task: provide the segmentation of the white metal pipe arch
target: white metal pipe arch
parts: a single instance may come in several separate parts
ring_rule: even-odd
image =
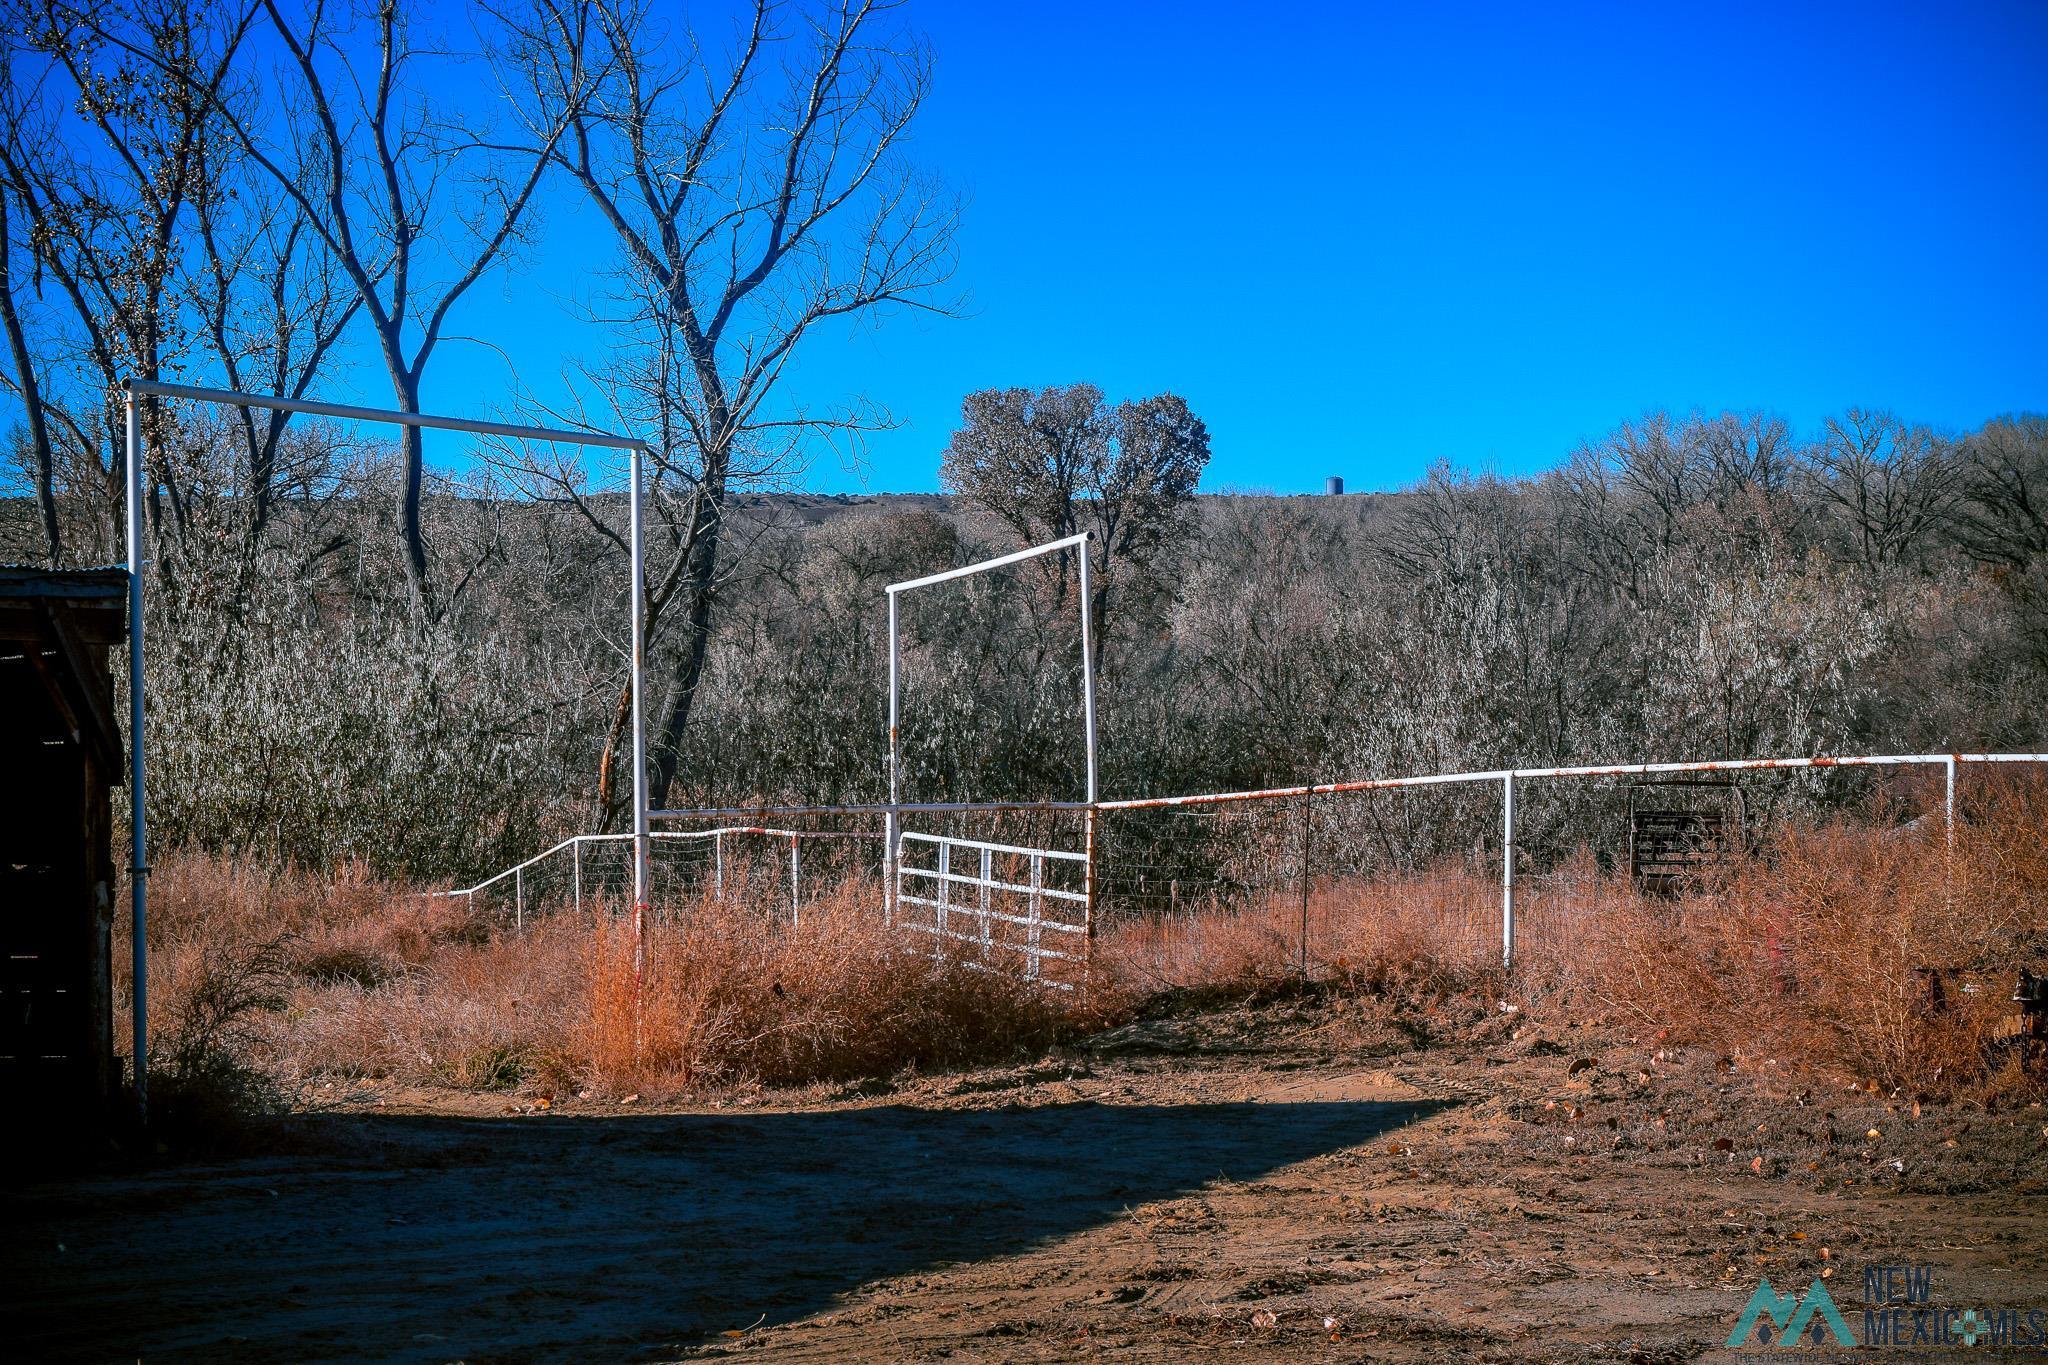
[[[644,569],[642,488],[647,441],[609,433],[548,428],[246,393],[142,379],[124,380],[130,706],[132,1013],[134,1077],[138,1108],[147,1115],[147,846],[145,804],[143,582],[144,558],[142,509],[144,474],[139,399],[154,397],[518,439],[617,449],[629,452],[630,635],[635,979],[643,973],[649,866],[649,798],[643,706],[645,645]]]

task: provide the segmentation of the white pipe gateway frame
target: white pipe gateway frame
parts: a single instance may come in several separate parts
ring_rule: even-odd
[[[579,431],[366,407],[133,378],[124,381],[130,708],[132,1039],[135,1093],[139,1113],[147,1116],[147,852],[145,806],[143,575],[145,566],[142,504],[144,465],[139,400],[150,398],[178,400],[525,440],[625,450],[629,461],[631,736],[633,776],[633,867],[636,983],[643,972],[650,824],[645,732],[642,709],[645,649],[642,489],[645,458],[652,447],[642,439],[595,431]]]
[[[1043,959],[1086,961],[1094,931],[1097,747],[1090,555],[1091,532],[1081,532],[994,558],[888,585],[888,734],[887,757],[888,802],[884,812],[884,925],[894,925],[905,897],[901,883],[906,874],[938,878],[935,901],[912,895],[913,904],[932,906],[936,917],[929,931],[937,941],[952,936],[946,923],[950,883],[970,881],[981,890],[981,943],[985,952],[991,947],[988,929],[992,917],[1027,926],[1026,975],[1037,980]],[[900,700],[901,694],[900,599],[909,592],[989,572],[1072,549],[1078,562],[1079,636],[1083,704],[1084,800],[1070,805],[1085,812],[1084,850],[1078,855],[1046,850],[1010,850],[1030,857],[1033,877],[1027,917],[1004,916],[986,906],[990,891],[1015,892],[1017,888],[994,878],[988,858],[994,845],[928,836],[916,836],[936,846],[939,863],[936,869],[905,869],[903,814],[916,810],[934,810],[944,806],[906,806],[901,800],[900,759]],[[1077,900],[1083,916],[1080,926],[1053,924],[1056,929],[1079,931],[1084,942],[1079,952],[1069,954],[1041,948],[1042,909],[1048,893],[1037,884],[1046,858],[1080,863],[1084,882],[1081,894],[1050,892],[1051,898]],[[978,878],[958,877],[950,871],[950,850],[957,843],[978,854],[982,871]],[[1010,809],[1039,809],[1071,803],[1014,803]],[[970,804],[965,809],[987,809]]]

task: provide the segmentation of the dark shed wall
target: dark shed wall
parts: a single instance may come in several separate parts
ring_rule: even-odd
[[[117,880],[112,853],[111,786],[122,778],[119,734],[111,735],[112,693],[108,672],[108,638],[118,635],[126,594],[107,570],[65,575],[0,568],[0,1091],[83,1115],[96,1111],[120,1083],[113,1054],[110,931]]]

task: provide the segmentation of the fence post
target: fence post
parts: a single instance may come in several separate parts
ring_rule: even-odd
[[[1312,797],[1304,797],[1302,804],[1300,872],[1300,917],[1299,970],[1304,982],[1308,977],[1308,948],[1310,893],[1310,854]]]
[[[514,873],[515,885],[515,931],[523,927],[523,867],[515,869]]]
[[[1958,760],[1954,754],[1944,755],[1945,785],[1944,819],[1945,829],[1945,850],[1944,871],[1945,893],[1953,909],[1953,889],[1956,838]]]
[[[1945,799],[1944,812],[1946,839],[1951,855],[1954,848],[1957,811],[1957,794],[1958,762],[1955,755],[1951,754],[1943,757],[1945,773]]]
[[[990,909],[992,870],[992,851],[984,847],[980,852],[979,925],[979,935],[982,959],[985,963],[989,957],[992,938],[991,931]]]
[[[948,929],[950,898],[950,859],[951,841],[941,839],[938,849],[938,891],[935,921],[940,937],[944,937]],[[942,942],[939,946],[943,951],[944,946]]]
[[[899,720],[900,659],[898,598],[893,586],[887,593],[888,627],[888,741],[887,770],[889,807],[885,817],[884,884],[884,926],[892,925],[900,891],[900,866],[901,844]]]
[[[572,891],[574,908],[580,915],[581,905],[581,859],[580,854],[581,836],[574,836],[571,841],[572,855]]]
[[[1512,968],[1515,942],[1515,777],[1510,771],[1503,776],[1503,851],[1501,935],[1503,968]]]
[[[798,925],[800,914],[799,847],[798,834],[792,833],[790,837],[790,877],[792,908],[792,927]]]
[[[1040,930],[1043,877],[1043,854],[1034,852],[1031,858],[1029,909],[1026,940],[1027,946],[1026,979],[1035,980],[1040,976]]]
[[[1094,643],[1090,557],[1091,539],[1084,536],[1079,547],[1078,582],[1082,654],[1086,798],[1088,806],[1084,820],[1084,959],[1083,982],[1085,986],[1092,971],[1092,948],[1095,935],[1095,904],[1097,889],[1098,788]],[[1034,907],[1034,936],[1037,915]]]
[[[1083,980],[1084,987],[1092,983],[1092,962],[1093,946],[1096,935],[1097,862],[1098,854],[1098,812],[1091,806],[1084,818],[1084,888]]]

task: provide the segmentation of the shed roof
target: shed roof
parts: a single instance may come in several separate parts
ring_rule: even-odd
[[[115,599],[125,604],[128,570],[121,566],[101,566],[72,569],[54,569],[43,566],[0,564],[0,598],[64,598],[88,600]]]
[[[127,570],[109,567],[69,570],[5,564],[0,567],[0,687],[17,727],[40,734],[53,725],[58,735],[89,746],[109,777],[117,781],[122,764],[122,737],[116,717],[103,647],[121,641],[126,634]]]

